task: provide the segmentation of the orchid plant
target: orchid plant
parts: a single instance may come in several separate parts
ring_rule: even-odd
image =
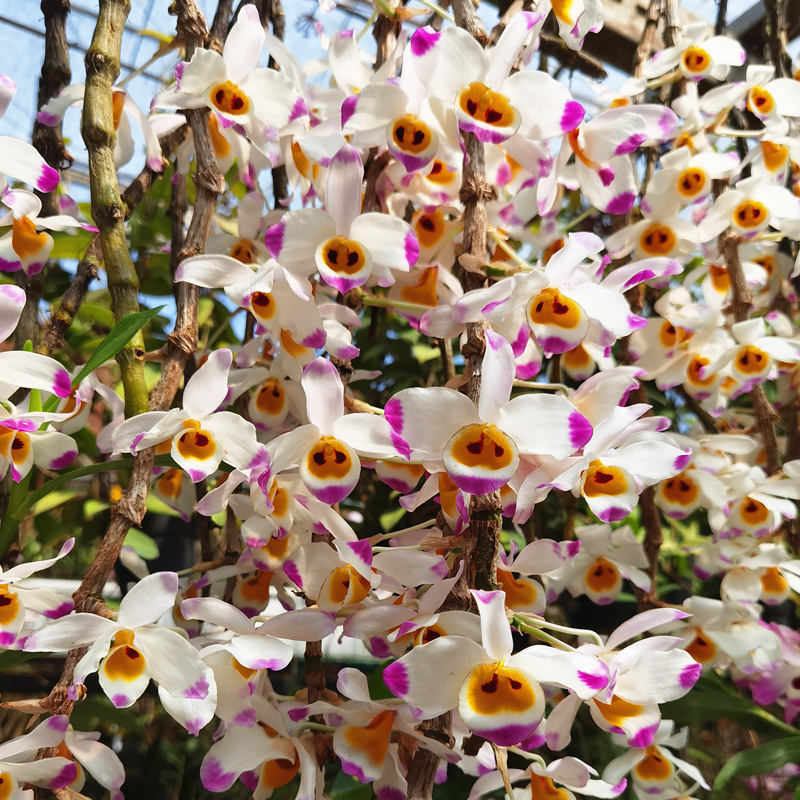
[[[127,780],[124,735],[85,729],[93,714],[71,715],[85,699],[134,715],[153,693],[170,726],[197,740],[196,778],[207,792],[319,800],[361,783],[380,800],[441,797],[638,798],[669,800],[722,792],[735,775],[757,776],[778,798],[797,786],[800,641],[794,610],[800,590],[800,69],[792,76],[777,43],[768,66],[750,64],[741,43],[700,23],[664,26],[663,45],[634,64],[634,77],[617,92],[590,81],[596,104],[547,68],[556,28],[565,65],[603,25],[599,0],[527,4],[486,35],[468,0],[414,6],[378,0],[365,30],[317,31],[327,58],[307,65],[281,41],[280,3],[221,4],[211,35],[193,0],[176,3],[178,35],[155,56],[180,55],[145,115],[116,76],[128,4],[102,0],[85,79],[41,94],[37,125],[57,142],[67,110],[78,105],[89,158],[91,205],[67,195],[68,172],[54,149],[0,136],[0,479],[0,671],[46,654],[64,659],[61,677],[44,697],[1,697],[9,715],[49,715],[29,732],[0,744],[0,800],[26,798],[31,785],[74,800],[88,777],[120,800]],[[152,520],[167,517],[192,541],[189,563],[157,562]],[[771,737],[728,751],[695,724],[724,717]],[[146,157],[138,181],[121,193],[115,167],[137,159],[131,117],[145,137]],[[343,641],[362,655],[332,678],[329,667]],[[140,299],[174,291],[174,312],[140,308]],[[0,116],[14,100],[15,81],[0,74]],[[360,42],[373,23],[378,55],[368,56]],[[107,594],[112,573],[124,596],[117,605]],[[70,592],[43,576],[77,579]],[[102,269],[108,289],[87,291]],[[58,264],[78,260],[74,277]]]

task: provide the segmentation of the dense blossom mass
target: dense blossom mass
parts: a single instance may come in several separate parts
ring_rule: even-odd
[[[173,255],[175,284],[249,320],[238,339],[225,321],[190,359],[178,398],[134,409],[130,360],[111,361],[143,323],[87,370],[71,351],[11,347],[31,286],[58,244],[85,232],[99,236],[108,262],[108,220],[71,200],[36,148],[0,136],[0,272],[0,448],[0,476],[10,475],[1,551],[52,480],[117,470],[116,512],[135,524],[148,490],[184,520],[220,529],[221,545],[184,572],[154,572],[129,552],[126,563],[139,577],[115,610],[79,591],[74,597],[29,578],[71,554],[73,538],[51,559],[25,561],[10,551],[0,576],[0,654],[72,653],[61,684],[46,700],[10,703],[20,711],[53,713],[25,735],[0,744],[0,800],[22,798],[26,785],[80,791],[87,773],[121,800],[125,765],[96,733],[72,730],[71,704],[96,691],[121,710],[133,706],[153,682],[164,710],[195,737],[208,725],[215,733],[199,772],[205,790],[222,793],[239,781],[259,800],[290,784],[298,800],[322,798],[333,769],[372,785],[378,800],[397,800],[460,771],[473,778],[470,799],[499,790],[518,798],[685,798],[708,789],[715,776],[685,759],[689,733],[662,706],[720,685],[776,722],[775,735],[787,735],[800,711],[800,638],[792,626],[761,616],[800,590],[796,501],[800,500],[799,364],[800,81],[771,66],[749,63],[739,42],[697,23],[676,31],[616,93],[592,83],[600,111],[592,113],[535,59],[545,34],[575,51],[603,25],[599,0],[576,0],[519,11],[486,39],[447,19],[404,28],[392,4],[376,3],[379,60],[366,57],[352,29],[321,37],[328,59],[305,66],[264,24],[255,5],[242,6],[223,45],[193,48],[143,114],[122,85],[106,90],[115,165],[137,160],[130,121],[143,131],[151,180],[166,168],[175,187],[192,184],[196,216],[209,185],[207,157],[229,181],[206,242]],[[391,377],[360,367],[364,308],[394,316],[393,335],[442,355],[444,381]],[[325,689],[316,643],[330,636],[360,642],[381,671],[344,667]],[[71,107],[83,106],[85,128],[97,88],[88,75],[42,105],[37,121],[56,130]],[[364,520],[364,478],[389,486],[392,521],[381,531]],[[293,696],[275,691],[272,676],[296,659],[305,645],[307,686]],[[674,557],[694,571],[667,584],[657,569],[663,530]],[[625,610],[601,635],[581,620],[590,603]],[[269,208],[260,181],[284,167],[289,191]],[[614,746],[573,748],[578,715],[583,731]],[[0,114],[12,103],[16,85],[0,74]],[[45,214],[40,196],[56,191],[64,214]],[[541,512],[565,514],[555,539]],[[371,406],[365,386],[380,389],[385,402]],[[107,554],[110,531],[89,574]],[[156,358],[168,374],[169,346]],[[558,25],[542,33],[551,10]],[[592,764],[594,751],[615,754]]]

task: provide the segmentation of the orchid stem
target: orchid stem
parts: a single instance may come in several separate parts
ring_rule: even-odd
[[[307,730],[329,733],[333,733],[337,730],[335,727],[307,721],[298,726],[292,734],[297,737]]]
[[[392,531],[388,533],[376,537],[375,541],[377,542],[382,541],[399,536],[416,532],[436,524],[436,518],[432,518],[416,525],[411,527],[396,531]]]
[[[651,81],[647,83],[646,88],[651,89],[657,88],[677,82],[681,77],[680,69],[675,69],[674,71]]]
[[[429,311],[431,307],[425,305],[390,299],[390,298],[379,297],[360,292],[360,300],[362,304],[370,306],[381,307],[398,310],[422,313]]]
[[[421,550],[420,545],[412,545],[408,546],[373,546],[372,548],[373,552],[398,551],[401,550]]]
[[[604,644],[602,638],[594,631],[587,629],[582,629],[559,625],[539,618],[534,618],[527,615],[524,616],[520,615],[520,619],[526,620],[526,624],[533,626],[555,631],[555,632],[578,636],[583,636],[589,638],[601,648]]]
[[[597,212],[597,210],[594,206],[590,206],[589,208],[561,228],[563,232],[567,232]]]
[[[532,265],[525,260],[511,247],[500,237],[492,231],[489,231],[489,234],[499,247],[519,266],[523,268],[527,271],[531,271]]]
[[[508,750],[529,760],[537,762],[543,767],[547,766],[543,758],[537,754],[525,751],[515,746],[508,746]]]
[[[561,392],[568,397],[569,393],[568,387],[559,383],[550,383],[519,380],[514,378],[513,386],[521,388],[528,388],[540,390]]]
[[[455,24],[455,21],[452,15],[451,15],[430,0],[419,0],[420,2],[432,11],[451,23]]]
[[[368,19],[365,24],[361,30],[356,36],[356,41],[360,41],[365,34],[369,31],[378,15],[377,7]]]
[[[569,651],[575,651],[575,648],[546,633],[539,628],[533,627],[525,620],[519,617],[514,617],[514,623],[521,632],[527,633],[540,640],[550,644],[562,650]]]

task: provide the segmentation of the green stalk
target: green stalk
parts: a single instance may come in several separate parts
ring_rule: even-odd
[[[88,152],[92,215],[99,232],[114,315],[117,323],[139,311],[138,294],[139,282],[127,244],[125,225],[125,209],[121,199],[114,157],[116,138],[113,115],[112,88],[119,73],[121,41],[130,6],[128,0],[100,0],[99,13],[91,45],[86,54],[86,83],[81,130]],[[129,417],[146,412],[148,408],[148,394],[144,374],[144,339],[139,331],[117,355],[125,396],[125,414]]]

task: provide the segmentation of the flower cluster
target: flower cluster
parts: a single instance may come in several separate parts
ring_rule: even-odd
[[[199,771],[204,788],[221,793],[240,780],[258,800],[294,781],[298,800],[322,797],[330,758],[384,800],[403,798],[422,760],[475,777],[471,798],[519,783],[533,797],[620,797],[630,783],[638,797],[668,800],[708,787],[708,774],[676,755],[689,738],[660,708],[687,695],[704,673],[729,678],[759,706],[779,705],[789,726],[800,712],[800,637],[791,625],[762,620],[763,611],[800,591],[800,560],[793,558],[800,479],[798,302],[800,189],[787,187],[800,172],[800,82],[754,64],[734,83],[728,75],[746,63],[740,43],[691,24],[616,95],[597,91],[602,109],[591,118],[564,83],[530,66],[551,4],[513,15],[488,51],[462,26],[403,30],[388,57],[372,69],[351,30],[325,40],[330,85],[307,82],[308,70],[262,25],[255,5],[243,5],[221,51],[197,48],[143,114],[120,86],[112,90],[117,164],[133,156],[129,116],[145,133],[149,171],[165,169],[159,141],[203,108],[218,167],[240,190],[234,220],[223,219],[202,252],[179,261],[173,277],[249,319],[247,334],[199,353],[172,408],[126,416],[107,369],[84,374],[45,354],[7,349],[0,353],[0,474],[24,489],[34,470],[51,477],[78,459],[86,467],[89,413],[104,418],[91,435],[109,468],[155,451],[151,492],[187,522],[200,517],[226,529],[225,557],[176,572],[143,573],[113,614],[104,615],[28,578],[70,554],[72,538],[55,558],[18,564],[0,574],[0,650],[58,653],[84,648],[69,677],[68,698],[77,702],[94,679],[115,708],[131,708],[154,681],[163,709],[192,735],[211,725],[215,736]],[[0,799],[16,798],[24,784],[79,791],[87,771],[119,799],[125,771],[113,752],[57,714],[0,748]],[[9,213],[0,220],[0,272],[41,273],[55,244],[50,231],[98,230],[72,215],[43,216],[35,193],[53,191],[59,177],[30,145],[0,136],[0,190]],[[369,307],[396,313],[413,341],[439,340],[445,365],[454,339],[462,350],[445,385],[402,384],[360,368],[362,311]],[[290,696],[275,692],[273,677],[305,646],[307,675],[313,644],[333,635],[357,641],[381,665],[382,693],[358,668],[341,669],[334,692],[317,684]],[[371,479],[390,488],[390,501],[420,524],[381,533],[364,522],[362,487]],[[603,23],[594,0],[553,5],[563,39],[574,50]],[[640,611],[598,635],[574,609],[617,602],[628,581]],[[677,557],[692,564],[677,601],[657,583],[662,524]],[[614,759],[595,766],[568,754],[576,724],[617,747]],[[0,340],[12,336],[27,300],[23,288],[0,284]],[[291,197],[265,213],[260,174],[285,166]],[[39,123],[52,126],[85,97],[83,84],[71,86],[39,111]],[[199,172],[192,133],[177,148],[173,181]],[[672,103],[635,102],[665,84],[676,89]],[[365,402],[358,385],[381,386],[381,408]],[[13,98],[14,82],[0,75],[0,113]],[[541,516],[567,508],[556,539]],[[42,747],[58,748],[56,757],[33,760]],[[508,768],[509,752],[527,768]],[[260,67],[267,51],[278,68]]]

